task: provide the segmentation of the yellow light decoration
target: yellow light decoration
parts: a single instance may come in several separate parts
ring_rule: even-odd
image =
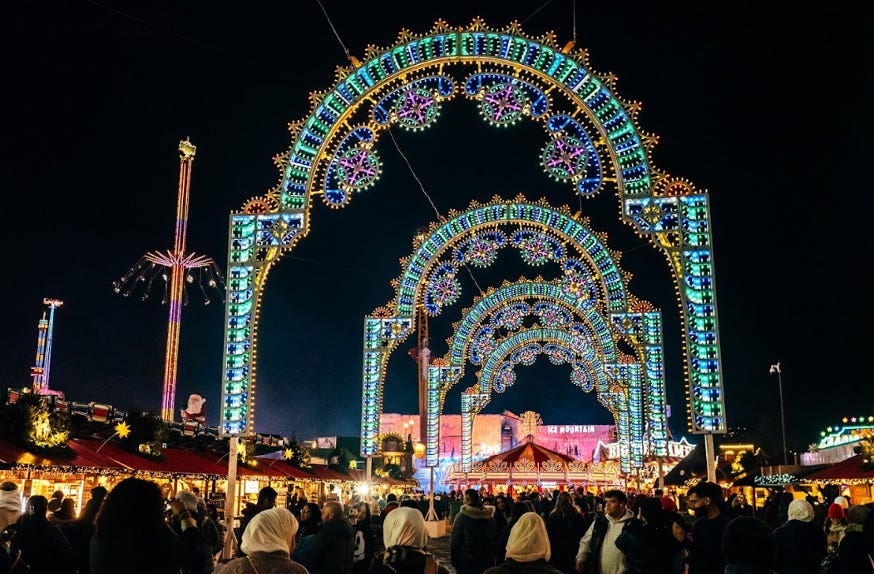
[[[119,438],[125,438],[130,435],[131,429],[129,425],[124,421],[117,424],[114,428],[115,432]]]

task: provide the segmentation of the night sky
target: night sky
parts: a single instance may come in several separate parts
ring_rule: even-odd
[[[44,296],[65,301],[56,316],[50,385],[72,400],[160,410],[167,316],[159,283],[147,302],[114,294],[112,284],[147,251],[172,248],[178,173],[178,141],[188,136],[195,145],[188,250],[212,256],[226,273],[228,215],[279,181],[272,159],[290,146],[287,124],[308,115],[308,93],[331,87],[336,67],[348,64],[344,49],[316,0],[288,2],[120,2],[73,1],[14,7],[5,35],[4,227],[6,265],[1,290],[5,307],[0,376],[7,387],[28,384]],[[870,23],[848,3],[822,3],[809,13],[790,13],[756,2],[667,10],[656,1],[636,9],[622,3],[545,2],[321,2],[348,52],[362,59],[367,45],[389,46],[402,28],[426,33],[437,18],[462,26],[478,15],[497,28],[517,19],[532,37],[554,30],[559,46],[572,38],[576,21],[577,46],[588,50],[593,70],[617,74],[616,94],[643,103],[638,125],[661,138],[653,154],[655,166],[710,192],[728,425],[753,427],[773,453],[779,448],[780,398],[769,365],[781,360],[789,447],[803,452],[825,427],[846,416],[874,415],[869,359],[870,288],[864,278],[873,242],[864,221],[872,208],[862,132],[871,125]],[[258,353],[256,430],[301,438],[359,434],[362,318],[394,297],[389,282],[400,274],[399,259],[411,253],[414,233],[437,217],[416,178],[442,214],[494,196],[524,196],[580,209],[570,187],[546,178],[537,161],[546,134],[531,120],[504,130],[485,124],[471,101],[456,96],[433,128],[416,134],[396,128],[378,147],[384,170],[380,181],[341,210],[328,209],[318,197],[311,213],[311,233],[270,273],[264,297]],[[594,230],[608,232],[608,246],[623,254],[620,264],[633,274],[630,290],[663,310],[671,427],[676,439],[686,434],[679,312],[663,256],[619,221],[617,195],[611,187],[581,205]],[[568,382],[569,367],[553,367],[541,356],[533,367],[518,367],[516,385],[494,399],[484,412],[536,410],[547,424],[609,424],[608,411]],[[181,409],[191,391],[205,394],[210,425],[219,420],[224,307],[217,297],[205,308],[195,294],[183,312],[177,402]],[[412,338],[390,360],[384,411],[413,412],[416,408],[415,364],[405,355]],[[557,268],[525,268],[509,249],[492,269],[473,271],[481,287],[540,273],[554,278]],[[462,300],[431,321],[432,348],[442,355],[452,326],[476,293],[464,272]],[[458,393],[475,382],[472,369],[449,394],[445,412],[459,412]]]

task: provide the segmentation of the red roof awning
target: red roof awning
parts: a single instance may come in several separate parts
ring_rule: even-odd
[[[874,470],[863,470],[863,456],[859,454],[811,473],[804,477],[804,481],[853,480],[868,480],[874,482]]]

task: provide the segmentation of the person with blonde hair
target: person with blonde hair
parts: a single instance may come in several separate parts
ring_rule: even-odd
[[[535,512],[528,512],[521,515],[511,529],[507,543],[505,555],[505,561],[498,565],[487,569],[483,574],[561,574],[562,571],[549,564],[551,556],[551,546],[544,520]]]
[[[295,546],[295,538],[298,528],[298,521],[289,509],[278,507],[259,511],[253,518],[243,534],[241,545],[244,556],[219,565],[216,569],[216,574],[249,574],[254,571],[260,574],[310,574],[304,566],[292,560],[290,555]]]
[[[387,515],[382,529],[385,551],[377,554],[370,568],[370,574],[449,574],[448,569],[440,564],[434,556],[426,551],[428,536],[423,515],[418,509],[407,507],[398,507]]]

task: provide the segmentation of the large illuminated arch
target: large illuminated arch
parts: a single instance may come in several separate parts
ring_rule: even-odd
[[[477,102],[486,121],[503,126],[525,117],[543,125],[546,144],[540,160],[548,175],[571,184],[576,192],[587,197],[611,186],[619,197],[621,218],[665,254],[675,280],[682,315],[690,430],[702,433],[725,432],[723,385],[718,333],[708,195],[688,182],[656,169],[649,157],[656,138],[644,133],[635,123],[640,104],[621,100],[614,92],[615,77],[593,73],[586,53],[570,45],[560,50],[552,33],[536,39],[525,36],[518,22],[498,30],[477,19],[467,26],[452,27],[439,20],[427,34],[416,35],[404,30],[390,48],[368,48],[362,63],[352,57],[352,65],[338,70],[335,83],[327,91],[311,94],[312,109],[305,119],[291,125],[291,148],[274,158],[281,174],[276,186],[230,215],[225,337],[220,433],[227,436],[254,434],[256,355],[259,309],[269,269],[310,230],[309,211],[318,195],[331,207],[343,207],[355,193],[374,185],[381,168],[376,146],[387,129],[396,126],[415,130],[429,127],[437,119],[440,105],[460,95]]]
[[[495,198],[485,205],[474,201],[468,210],[460,212],[452,211],[439,223],[433,223],[417,242],[412,256],[402,260],[402,273],[392,284],[397,291],[394,299],[365,318],[364,335],[361,451],[364,456],[376,455],[382,400],[382,391],[388,359],[398,344],[410,334],[416,307],[422,305],[429,315],[436,315],[458,298],[462,289],[455,276],[461,265],[488,267],[496,260],[498,251],[507,246],[516,247],[528,263],[538,265],[550,260],[560,264],[563,271],[561,287],[568,297],[579,300],[580,305],[596,305],[603,315],[628,312],[630,303],[625,284],[627,277],[618,265],[619,256],[603,243],[604,234],[593,233],[587,226],[587,219],[575,219],[567,208],[554,208],[544,201],[530,202],[520,196],[511,201]],[[432,403],[428,408],[428,429],[439,426],[431,418],[436,415]],[[426,445],[437,445],[436,431],[428,430]]]

